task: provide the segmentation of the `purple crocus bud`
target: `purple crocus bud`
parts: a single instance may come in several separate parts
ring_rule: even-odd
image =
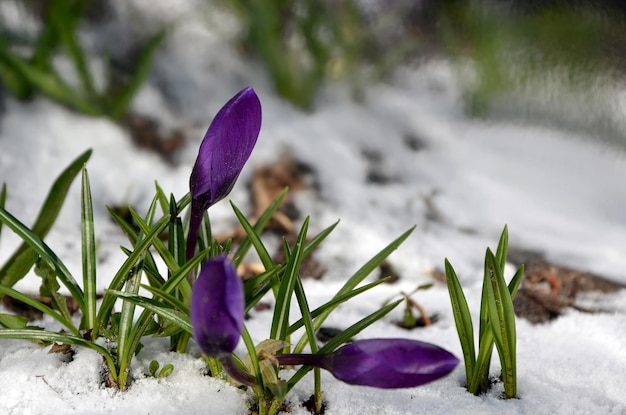
[[[258,97],[252,87],[247,87],[241,91],[227,102],[216,115],[208,129],[200,146],[199,153],[190,177],[190,192],[192,197],[190,226],[187,244],[187,260],[193,256],[199,229],[204,212],[210,207],[228,195],[249,157],[256,143],[261,128],[261,105]]]
[[[299,355],[295,354],[277,355],[277,359],[281,365],[294,365],[301,364],[320,367],[327,370],[340,380],[349,384],[374,387],[386,389],[415,387],[438,379],[448,374],[455,368],[459,361],[456,357],[447,351],[435,345],[415,340],[405,339],[367,339],[353,342],[345,345],[330,354],[324,355]]]
[[[204,354],[218,358],[231,355],[238,343],[243,329],[244,311],[244,295],[242,283],[233,266],[227,259],[225,255],[220,255],[209,260],[202,268],[192,290],[190,313],[194,339]]]

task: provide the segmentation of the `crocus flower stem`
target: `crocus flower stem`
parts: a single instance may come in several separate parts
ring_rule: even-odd
[[[250,374],[244,371],[237,365],[232,356],[233,355],[227,354],[229,355],[224,355],[218,358],[218,360],[222,366],[223,370],[234,380],[242,384],[253,387],[257,385],[256,378]]]
[[[280,365],[285,366],[292,366],[301,365],[325,368],[328,360],[329,355],[323,354],[280,354],[275,356]]]
[[[186,243],[186,260],[188,261],[194,256],[196,244],[198,237],[199,232],[203,217],[204,212],[198,202],[194,199],[191,203],[191,209],[189,231]]]

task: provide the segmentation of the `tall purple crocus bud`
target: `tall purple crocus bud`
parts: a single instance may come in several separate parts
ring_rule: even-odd
[[[216,115],[208,129],[200,146],[199,153],[190,177],[191,207],[191,218],[186,250],[187,259],[193,257],[197,238],[203,214],[210,207],[228,195],[249,157],[256,143],[260,131],[262,114],[260,101],[252,87],[247,87],[241,91],[227,102]]]
[[[455,368],[459,361],[456,357],[447,351],[435,345],[419,341],[407,339],[368,339],[356,341],[343,346],[332,353],[324,355],[296,354],[275,355],[280,365],[306,365],[319,367],[327,370],[341,381],[354,385],[361,385],[386,389],[415,387],[438,379],[448,374]]]
[[[192,290],[190,313],[194,339],[204,354],[218,359],[227,373],[234,379],[242,383],[250,385],[255,383],[254,377],[242,371],[232,360],[232,353],[238,344],[243,328],[245,301],[244,296],[243,285],[233,266],[223,254],[209,260],[202,268]]]

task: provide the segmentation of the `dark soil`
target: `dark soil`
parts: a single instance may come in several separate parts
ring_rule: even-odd
[[[626,287],[624,285],[616,283],[605,278],[591,273],[577,270],[549,262],[540,253],[518,250],[511,250],[509,258],[515,265],[525,264],[525,275],[520,288],[513,302],[515,310],[517,316],[525,318],[534,324],[547,322],[560,316],[565,309],[572,308],[586,312],[596,312],[596,310],[582,308],[576,305],[576,297],[580,294],[594,291],[604,293],[614,293]]]

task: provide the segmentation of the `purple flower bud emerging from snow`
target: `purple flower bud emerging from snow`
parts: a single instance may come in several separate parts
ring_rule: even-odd
[[[220,358],[230,355],[238,344],[243,329],[244,311],[244,296],[242,283],[234,268],[224,255],[220,255],[209,260],[203,267],[193,287],[190,308],[191,321],[195,340],[203,353],[209,356]]]
[[[281,365],[295,365],[302,364],[324,368],[330,372],[337,378],[349,384],[368,386],[387,389],[415,387],[439,379],[452,371],[458,363],[458,359],[446,350],[431,344],[409,339],[369,339],[358,341],[345,345],[328,355],[299,355],[295,354],[277,355],[277,359]]]
[[[198,233],[203,214],[208,208],[228,195],[249,157],[256,143],[261,125],[261,107],[259,99],[252,87],[246,87],[226,103],[217,114],[209,127],[201,144],[197,158],[190,177],[190,190],[192,199],[191,208],[191,219],[187,245],[187,259],[193,256]]]

